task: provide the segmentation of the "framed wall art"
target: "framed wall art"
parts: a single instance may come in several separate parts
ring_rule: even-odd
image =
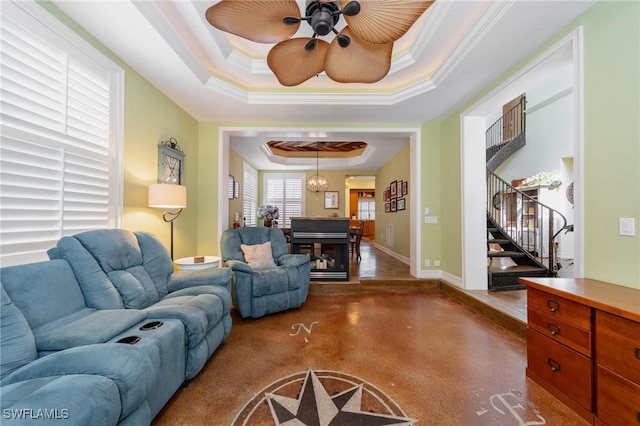
[[[405,198],[401,198],[397,200],[397,209],[398,211],[403,210],[405,210]]]
[[[339,207],[339,192],[337,191],[325,191],[324,196],[324,208],[327,209],[338,209]]]

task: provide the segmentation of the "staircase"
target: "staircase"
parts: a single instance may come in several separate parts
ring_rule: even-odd
[[[524,96],[520,103],[510,110],[487,130],[487,146],[486,150],[487,162],[487,238],[488,282],[490,291],[501,291],[522,289],[526,287],[518,282],[518,277],[536,277],[555,276],[558,269],[556,258],[557,236],[566,224],[566,220],[561,213],[541,203],[536,199],[495,175],[494,171],[507,159],[525,145],[526,141],[524,109]],[[530,214],[526,218],[518,209],[522,210],[524,205]]]

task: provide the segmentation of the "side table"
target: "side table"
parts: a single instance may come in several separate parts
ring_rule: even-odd
[[[204,256],[204,262],[199,263],[195,263],[194,257],[188,257],[175,260],[174,262],[177,266],[179,270],[194,270],[212,268],[218,268],[220,265],[221,257],[215,256]]]

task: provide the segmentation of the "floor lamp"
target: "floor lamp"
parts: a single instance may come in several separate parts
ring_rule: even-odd
[[[169,222],[171,227],[170,236],[170,250],[171,258],[173,261],[173,237],[174,235],[173,222],[181,213],[183,208],[186,207],[187,195],[186,187],[182,185],[170,184],[151,184],[148,190],[148,206],[157,208],[178,209],[177,211],[165,211],[162,216],[165,222]]]

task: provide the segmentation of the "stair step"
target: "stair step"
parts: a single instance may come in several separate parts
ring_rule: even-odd
[[[527,256],[523,253],[518,251],[490,251],[487,253],[487,257],[511,257],[518,258],[525,257]]]
[[[501,291],[525,289],[527,287],[519,283],[518,278],[521,277],[544,277],[549,275],[546,269],[527,265],[519,265],[503,268],[489,268],[489,291]]]
[[[512,242],[510,240],[506,239],[489,239],[487,242],[490,244],[512,244]]]

